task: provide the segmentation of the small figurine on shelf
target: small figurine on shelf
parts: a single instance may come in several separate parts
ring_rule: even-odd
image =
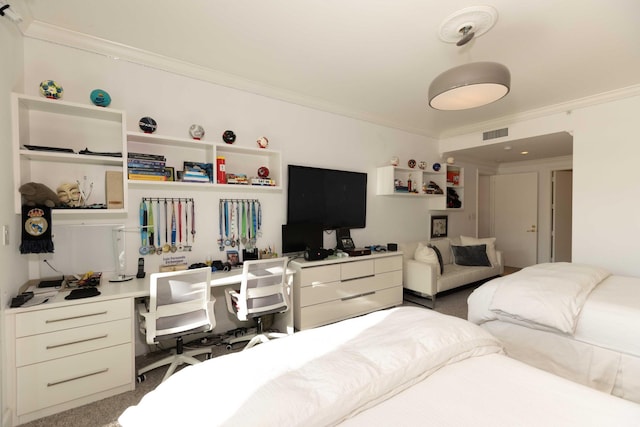
[[[45,80],[40,83],[40,93],[47,98],[52,99],[58,99],[62,98],[64,92],[62,86],[53,80]]]
[[[398,166],[399,162],[399,158],[397,156],[393,156],[390,161],[390,164],[393,166]]]
[[[107,107],[111,102],[111,98],[109,94],[105,91],[101,89],[94,89],[90,94],[90,98],[93,104],[100,107]]]

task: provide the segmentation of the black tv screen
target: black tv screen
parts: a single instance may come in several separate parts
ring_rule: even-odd
[[[287,223],[292,224],[308,223],[313,224],[321,224],[323,229],[354,228],[365,228],[366,222],[367,173],[365,173],[292,165],[288,165],[288,190]]]
[[[323,230],[321,224],[311,224],[302,223],[298,224],[290,224],[282,225],[282,254],[289,254],[302,252],[308,249],[318,249],[323,247]]]

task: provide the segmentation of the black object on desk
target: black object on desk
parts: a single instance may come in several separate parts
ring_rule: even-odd
[[[21,306],[35,296],[33,292],[24,292],[11,299],[12,300],[10,306],[12,308],[19,307]]]
[[[69,295],[64,298],[68,300],[75,299],[86,298],[100,295],[102,293],[95,287],[92,286],[88,287],[84,287],[72,290]]]

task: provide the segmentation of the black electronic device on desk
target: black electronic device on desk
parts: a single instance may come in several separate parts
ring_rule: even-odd
[[[12,308],[20,307],[21,306],[28,301],[34,297],[34,293],[32,292],[24,292],[11,299],[12,300],[10,306]]]
[[[67,300],[78,299],[92,297],[97,296],[101,294],[97,288],[93,286],[85,286],[73,290],[64,298]]]

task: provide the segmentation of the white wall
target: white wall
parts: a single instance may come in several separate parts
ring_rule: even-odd
[[[0,281],[0,316],[8,305],[14,288],[24,282],[27,276],[26,260],[19,255],[18,248],[21,227],[19,217],[13,212],[12,196],[14,191],[12,158],[11,154],[11,130],[10,93],[14,90],[21,88],[23,69],[23,57],[22,38],[18,29],[14,24],[5,18],[0,18],[0,51],[2,55],[2,63],[0,70],[0,138],[3,154],[0,158],[0,168],[4,177],[0,181],[0,194],[4,203],[0,203],[0,227],[5,226],[9,227],[9,245],[5,246],[0,242],[0,270],[2,274]],[[0,357],[0,381],[2,385],[0,392],[0,407],[4,416],[4,396],[6,392],[3,371],[4,351],[7,349],[3,347]],[[4,329],[0,327],[0,342],[4,343]]]
[[[636,96],[579,110],[573,112],[574,130],[573,238],[572,253],[574,262],[590,263],[603,266],[618,274],[640,276],[640,254],[637,241],[640,237],[640,187],[637,170],[640,157],[640,144],[638,122],[638,113],[640,109],[640,96]]]

